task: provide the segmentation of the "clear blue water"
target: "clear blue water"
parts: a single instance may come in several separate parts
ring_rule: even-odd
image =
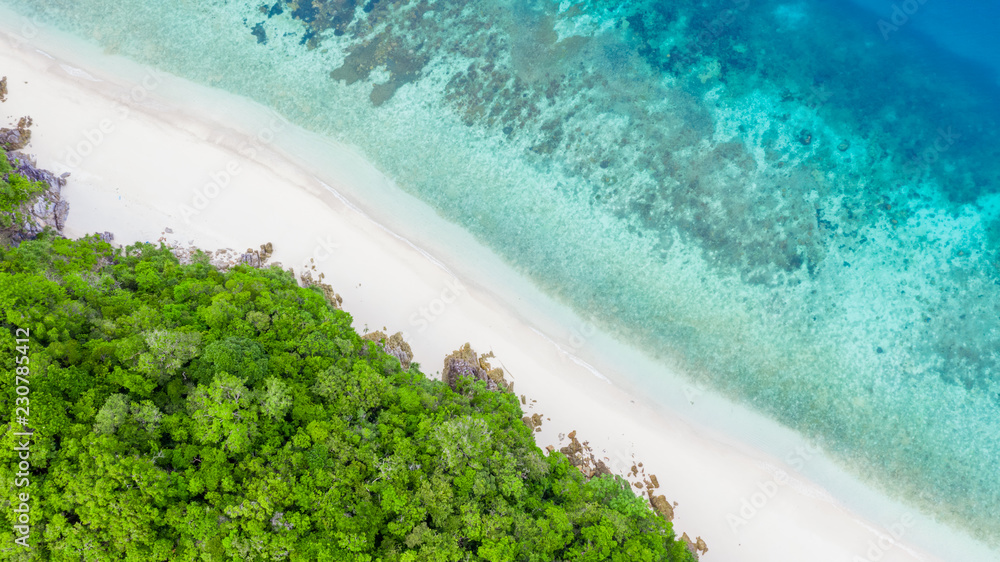
[[[1000,48],[997,37],[997,30],[1000,25],[1000,3],[995,0],[978,1],[974,0],[956,0],[947,2],[917,1],[916,7],[891,0],[854,0],[855,4],[871,12],[877,25],[877,20],[884,20],[893,26],[884,28],[888,37],[921,35],[942,49],[939,63],[948,64],[954,54],[985,66],[980,72],[1000,80]],[[897,26],[892,19],[894,14],[902,24]]]
[[[253,3],[125,0],[1,0],[5,4],[96,42],[113,52],[261,102],[306,128],[353,144],[405,189],[475,235],[546,291],[656,356],[678,359],[701,381],[818,441],[860,479],[1000,547],[1000,113],[996,29],[1000,3],[928,0],[892,23],[893,3],[745,0],[649,2],[489,0],[457,4],[422,0]]]

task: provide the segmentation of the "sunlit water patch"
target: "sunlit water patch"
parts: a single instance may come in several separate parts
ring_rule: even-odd
[[[1000,156],[994,86],[956,59],[945,64],[931,45],[903,37],[885,42],[868,15],[833,12],[822,3],[728,0],[666,3],[484,1],[458,4],[423,0],[254,3],[116,0],[4,0],[118,53],[269,105],[304,127],[353,144],[401,185],[471,232],[550,293],[655,355],[679,359],[698,379],[819,441],[858,476],[1000,545],[1000,483],[995,476],[1000,457]]]

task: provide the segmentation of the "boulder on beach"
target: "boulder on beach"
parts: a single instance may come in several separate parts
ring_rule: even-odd
[[[413,357],[413,353],[409,344],[405,341],[400,331],[388,337],[383,331],[376,331],[363,335],[363,339],[379,343],[384,352],[396,358],[400,363],[404,370],[409,368]]]
[[[464,376],[485,382],[488,390],[512,390],[513,383],[506,382],[502,368],[493,368],[487,360],[495,356],[491,352],[480,356],[472,349],[469,343],[465,343],[460,349],[456,350],[445,358],[442,379],[454,389],[460,377]]]
[[[693,540],[685,532],[682,536],[681,539],[686,545],[689,551],[694,555],[696,559],[699,559],[701,555],[706,554],[709,550],[705,541],[700,536]]]
[[[30,128],[33,123],[31,117],[22,117],[18,122],[17,126],[13,128],[0,128],[0,149],[7,151],[21,150],[30,142],[31,136]]]

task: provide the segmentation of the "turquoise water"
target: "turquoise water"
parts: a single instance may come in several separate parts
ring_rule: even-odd
[[[918,10],[888,33],[877,22],[889,16],[845,4],[728,0],[700,2],[562,2],[488,0],[458,4],[423,0],[249,3],[241,1],[1,0],[28,15],[95,41],[107,50],[258,101],[306,128],[352,144],[408,191],[472,233],[549,293],[653,354],[679,360],[695,378],[813,438],[860,478],[1000,547],[1000,157],[998,83],[989,58],[964,58],[932,35]]]

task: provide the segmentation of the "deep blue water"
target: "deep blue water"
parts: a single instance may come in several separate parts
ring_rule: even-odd
[[[3,0],[19,9],[101,44],[105,49],[269,105],[304,127],[353,144],[404,188],[474,235],[549,293],[654,355],[681,361],[697,379],[815,439],[859,478],[1000,546],[1000,218],[1000,115],[996,29],[1000,3],[927,0],[893,23],[893,3],[748,0],[649,2],[488,0],[458,4],[414,1],[278,3],[117,0]]]
[[[947,64],[953,59],[952,55],[957,55],[987,67],[979,70],[987,80],[996,81],[1000,74],[1000,47],[997,30],[1000,26],[1000,2],[993,0],[978,1],[974,0],[961,0],[945,2],[932,0],[907,4],[883,0],[853,0],[855,4],[869,11],[875,19],[876,28],[880,19],[890,24],[883,29],[889,38],[896,36],[922,36],[941,48],[940,63]],[[895,25],[893,15],[902,25]]]

